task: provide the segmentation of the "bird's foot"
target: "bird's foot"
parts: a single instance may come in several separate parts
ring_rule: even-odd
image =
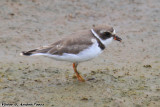
[[[85,82],[85,79],[79,74],[78,76],[77,74],[77,79],[82,82]]]

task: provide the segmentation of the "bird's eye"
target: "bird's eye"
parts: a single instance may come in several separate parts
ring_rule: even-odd
[[[104,32],[100,34],[100,37],[105,40],[106,39],[111,37],[111,33],[109,32]]]
[[[111,33],[109,32],[104,32],[104,34],[108,37],[112,36],[111,35]]]

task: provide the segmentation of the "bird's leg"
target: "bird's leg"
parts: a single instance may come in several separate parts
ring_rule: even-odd
[[[85,81],[82,77],[77,70],[78,63],[73,63],[73,67],[74,71],[76,74],[78,80],[82,82],[86,82]]]

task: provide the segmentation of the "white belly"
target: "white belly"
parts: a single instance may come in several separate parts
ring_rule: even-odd
[[[53,58],[57,60],[65,61],[74,62],[81,62],[86,61],[92,59],[100,54],[101,54],[102,51],[98,45],[97,41],[93,40],[94,41],[93,46],[92,44],[89,48],[85,49],[81,52],[77,54],[64,53],[61,55],[52,55],[47,53],[43,54],[44,53],[38,53],[34,55],[42,55]]]
[[[49,55],[49,57],[51,57],[57,60],[60,60],[74,62],[81,62],[86,61],[92,59],[100,54],[102,51],[98,46],[98,43],[95,43],[90,47],[77,54],[73,54],[65,53],[61,55]]]

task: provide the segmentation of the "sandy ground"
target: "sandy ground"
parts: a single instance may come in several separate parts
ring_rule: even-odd
[[[65,107],[113,107],[160,107],[160,8],[160,0],[88,0],[8,0],[1,0],[0,3],[0,81],[0,106],[3,106],[2,103],[7,107],[7,104],[16,104],[22,106],[36,107],[35,103],[42,107]],[[110,45],[99,57],[87,62],[81,63],[78,68],[79,70],[86,80],[86,83],[80,83],[74,78],[71,63],[60,62],[44,57],[23,57],[19,56],[20,51],[28,50],[52,43],[80,29],[88,29],[95,25],[99,25],[101,24],[107,24],[113,26],[116,30],[117,34],[123,39],[122,43],[114,41]]]

